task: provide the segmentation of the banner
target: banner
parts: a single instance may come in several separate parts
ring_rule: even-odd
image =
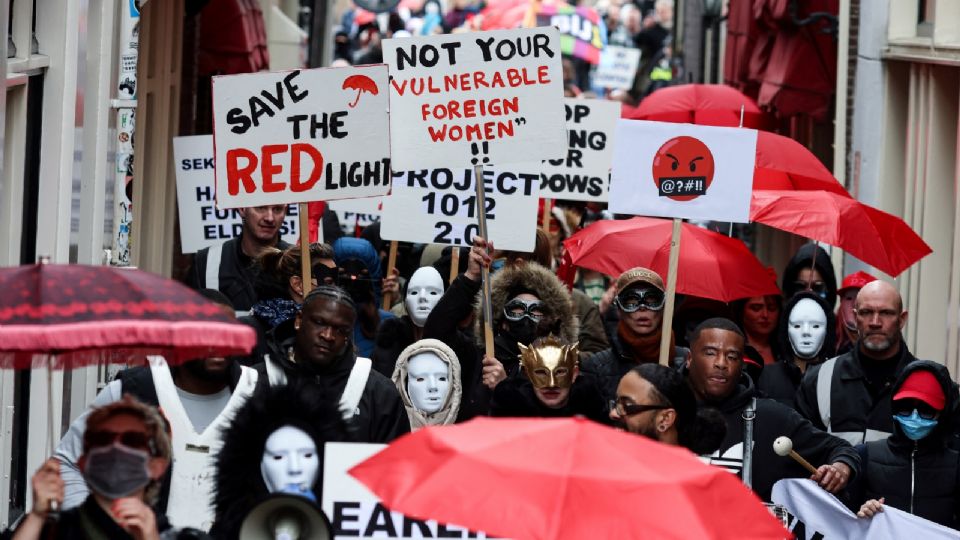
[[[560,33],[560,45],[562,54],[582,59],[592,64],[597,64],[600,60],[601,52],[606,42],[606,28],[595,8],[584,6],[572,6],[568,4],[544,4],[540,5],[537,17],[537,26],[548,26],[557,28]]]
[[[378,498],[363,485],[347,473],[349,469],[383,449],[387,445],[351,443],[326,443],[324,454],[322,509],[332,523],[334,539],[355,539],[380,538],[403,539],[440,538],[465,538],[482,539],[489,538],[483,533],[471,532],[461,527],[440,524],[432,520],[418,520],[387,509],[381,504]]]
[[[383,58],[390,68],[390,128],[393,169],[399,171],[444,168],[458,169],[475,165],[499,165],[562,157],[564,153],[563,80],[558,30],[554,28],[533,28],[383,40]]]
[[[466,246],[471,245],[473,237],[479,234],[474,173],[473,169],[438,169],[394,173],[392,194],[383,199],[381,235],[386,240]],[[496,168],[484,170],[486,217],[488,236],[497,249],[532,252],[535,246],[540,176],[536,171],[541,167],[539,163],[512,166],[509,172]]]
[[[883,511],[870,518],[859,518],[832,495],[808,479],[783,479],[774,484],[772,491],[773,502],[786,508],[795,517],[788,526],[792,532],[801,523],[804,535],[799,540],[813,540],[822,538],[826,540],[841,539],[899,540],[910,538],[928,540],[955,540],[960,536],[960,532],[948,528],[887,505],[883,506]]]
[[[389,191],[390,169],[387,67],[382,65],[256,73],[213,77],[215,155],[216,159],[216,200],[219,209],[385,195]]]
[[[217,209],[214,204],[214,172],[213,139],[211,135],[193,136],[173,138],[173,150],[176,175],[181,245],[181,251],[186,255],[239,236],[242,227],[238,209]],[[283,240],[289,243],[295,243],[298,237],[298,205],[289,205],[280,233]]]
[[[640,64],[641,54],[640,49],[608,45],[601,53],[599,64],[593,75],[592,84],[594,88],[603,88],[629,90],[633,87],[635,77]]]
[[[341,229],[346,236],[354,236],[358,228],[363,229],[380,219],[382,202],[385,197],[372,197],[368,198],[336,200],[328,202],[328,209],[333,211],[337,214]]]
[[[745,223],[749,221],[750,200],[752,191],[757,135],[755,130],[740,128],[728,128],[633,120],[619,120],[616,128],[610,191],[609,208],[613,213]]]
[[[544,161],[541,177],[541,196],[547,198],[604,202],[608,200],[609,179],[613,153],[613,139],[621,108],[619,102],[591,99],[569,99],[565,100],[567,135],[567,155],[562,159]]]

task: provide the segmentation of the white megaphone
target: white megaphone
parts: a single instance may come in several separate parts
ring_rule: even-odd
[[[239,536],[239,540],[329,540],[333,538],[331,524],[320,508],[310,500],[300,496],[283,493],[274,493],[254,508],[243,521]]]

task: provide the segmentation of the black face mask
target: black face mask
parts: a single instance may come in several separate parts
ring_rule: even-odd
[[[513,321],[507,320],[507,329],[505,333],[514,340],[526,346],[530,345],[537,337],[538,323],[526,317],[518,321]]]

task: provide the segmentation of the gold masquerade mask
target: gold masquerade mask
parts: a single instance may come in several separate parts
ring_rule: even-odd
[[[571,345],[564,344],[551,334],[545,338],[539,339],[529,346],[519,345],[521,353],[520,358],[521,364],[527,376],[535,388],[568,388],[572,385],[574,372],[578,364],[579,358],[578,343]]]

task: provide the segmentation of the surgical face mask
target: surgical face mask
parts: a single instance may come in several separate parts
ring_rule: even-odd
[[[920,416],[918,411],[915,409],[909,416],[901,415],[893,415],[894,420],[898,422],[905,435],[911,440],[918,441],[928,436],[938,424],[938,419],[925,419]]]
[[[287,425],[276,430],[268,438],[265,444],[261,465],[261,472],[265,485],[270,492],[280,492],[297,493],[311,490],[316,482],[319,466],[319,459],[315,442],[309,435],[299,428]]]
[[[807,359],[816,357],[820,352],[825,340],[827,331],[827,318],[821,306],[815,301],[809,298],[804,298],[796,303],[788,317],[788,325],[787,330],[790,343],[797,357]]]
[[[450,387],[450,380],[449,365],[433,352],[424,352],[415,355],[409,359],[407,369],[407,392],[414,407],[418,410],[428,414],[434,413],[440,410],[446,402]]]
[[[92,491],[111,500],[114,500],[129,496],[146,487],[151,480],[148,467],[150,456],[146,451],[133,449],[117,442],[108,446],[95,447],[86,452],[83,476]]]
[[[405,302],[406,312],[416,327],[423,327],[428,317],[443,295],[443,279],[437,270],[431,267],[421,267],[412,275],[407,287]]]

